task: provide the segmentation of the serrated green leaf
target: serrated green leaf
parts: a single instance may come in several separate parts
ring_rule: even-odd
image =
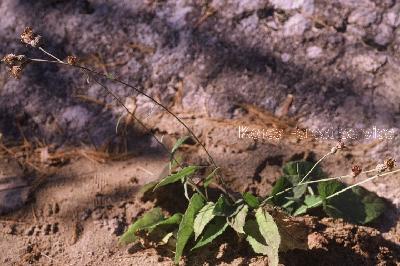
[[[183,252],[187,242],[193,233],[194,231],[193,224],[194,226],[194,220],[197,213],[201,210],[204,205],[204,201],[202,197],[196,192],[191,198],[189,202],[188,208],[187,208],[179,226],[177,237],[177,241],[174,262],[178,264]]]
[[[367,190],[361,187],[356,187],[345,191],[336,196],[329,199],[325,199],[329,196],[346,188],[345,184],[335,181],[319,183],[318,187],[318,191],[323,201],[324,211],[330,216],[336,218],[342,218],[354,223],[363,224],[369,223],[376,219],[384,212],[386,205],[383,199],[379,197],[374,193]]]
[[[267,211],[262,208],[257,209],[255,216],[257,223],[259,227],[260,232],[264,238],[268,247],[272,248],[272,251],[269,251],[268,258],[270,265],[278,265],[279,260],[278,255],[278,251],[280,244],[281,240],[278,228],[273,218]]]
[[[125,244],[125,245],[136,241],[137,240],[136,233],[140,230],[144,229],[161,221],[165,218],[164,217],[162,213],[160,208],[154,208],[148,212],[143,215],[142,217],[135,221],[121,237],[119,241],[121,244]]]
[[[174,174],[170,175],[169,175],[163,179],[154,187],[153,191],[160,187],[164,186],[168,184],[174,183],[186,177],[191,175],[198,170],[199,167],[197,166],[189,166],[182,169],[178,172]]]
[[[267,245],[266,241],[260,232],[258,223],[254,220],[247,220],[244,227],[244,230],[247,236],[246,239],[249,243],[255,253],[264,255],[268,256],[269,262],[271,257],[272,258],[276,256],[276,250],[271,247]],[[272,265],[276,266],[278,264],[273,264],[269,263],[268,265]]]
[[[236,232],[245,234],[244,233],[244,229],[245,221],[248,211],[248,205],[243,205],[239,211],[236,215],[232,217],[228,217],[227,220],[228,223]]]
[[[279,233],[278,228],[273,218],[267,211],[262,208],[260,208],[256,210],[256,215],[255,213],[256,220],[259,226],[259,229],[261,233],[265,239],[267,244],[272,247],[278,249],[281,241]]]
[[[232,204],[231,205],[227,199],[226,199],[224,195],[221,195],[217,202],[216,202],[215,206],[213,210],[213,214],[216,216],[223,216],[228,217],[233,214],[236,209]]]
[[[355,194],[359,196],[361,200],[364,205],[365,214],[366,214],[363,224],[369,223],[373,221],[377,218],[384,212],[386,208],[386,204],[385,201],[374,193],[369,191],[362,187],[354,187],[352,190]]]
[[[214,217],[213,211],[215,204],[212,202],[208,202],[199,212],[196,217],[194,221],[194,229],[195,237],[196,241],[197,239],[200,235],[205,227]]]
[[[255,196],[249,192],[245,192],[243,195],[243,198],[247,204],[248,205],[253,209],[254,209],[258,208],[260,204],[260,200]]]
[[[196,244],[191,250],[193,250],[204,246],[210,243],[216,238],[224,232],[228,225],[226,221],[223,217],[214,217],[216,218],[212,220],[212,222],[208,224],[203,235],[201,236],[199,240]]]

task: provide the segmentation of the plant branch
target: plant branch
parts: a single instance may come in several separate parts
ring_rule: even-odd
[[[344,192],[355,187],[373,180],[379,177],[400,172],[400,168],[396,170],[390,172],[378,174],[368,178],[364,180],[349,186],[329,196],[325,198],[325,200],[330,199],[334,197],[339,195]],[[317,206],[322,203],[322,199],[321,201],[319,201],[307,208],[313,208]]]
[[[261,206],[263,206],[270,200],[276,196],[282,195],[283,194],[301,185],[306,185],[316,183],[325,182],[333,180],[336,180],[344,178],[349,178],[354,176],[350,175],[345,175],[343,176],[333,177],[316,180],[308,181],[301,184],[299,182],[297,185],[287,188],[282,191],[281,191],[274,195],[268,197],[262,201]],[[365,174],[369,173],[376,172],[376,169],[371,169],[373,170],[368,170],[361,173],[359,174]],[[399,170],[395,170],[397,171],[388,172],[380,175],[382,176],[390,174],[394,172],[396,172]]]

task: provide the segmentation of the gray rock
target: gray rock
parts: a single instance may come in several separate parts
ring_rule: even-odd
[[[386,63],[387,59],[387,57],[374,54],[370,53],[372,54],[367,54],[359,55],[353,58],[352,62],[354,66],[360,70],[373,73],[377,71],[382,65]]]
[[[400,4],[397,4],[392,8],[384,15],[383,20],[384,22],[393,27],[398,27],[400,24]]]
[[[285,23],[283,31],[283,35],[287,37],[290,36],[298,35],[302,35],[306,30],[310,28],[311,24],[311,22],[302,15],[300,14],[296,14],[293,16]]]
[[[311,59],[315,59],[320,57],[322,53],[322,49],[320,47],[316,46],[310,46],[312,47],[308,47],[306,51],[307,55],[307,57]]]
[[[287,53],[283,53],[281,56],[281,60],[285,63],[286,63],[290,60],[292,56],[291,55]]]
[[[301,9],[305,14],[309,14],[311,15],[314,11],[315,6],[314,5],[314,0],[271,0],[270,2],[277,8],[285,10]]]
[[[361,7],[361,8],[354,10],[350,15],[348,19],[348,22],[352,24],[356,24],[363,27],[367,27],[374,23],[376,21],[377,17],[377,13],[374,9]]]
[[[393,28],[390,26],[383,23],[381,24],[380,24],[377,30],[378,33],[374,38],[375,43],[382,46],[386,46],[392,41],[393,37]]]

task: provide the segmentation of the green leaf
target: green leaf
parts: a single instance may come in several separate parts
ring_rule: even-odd
[[[255,220],[247,220],[245,223],[244,230],[246,235],[247,235],[246,239],[252,247],[255,253],[260,254],[267,255],[267,251],[269,248],[266,243],[266,242],[261,233],[259,230],[259,226]]]
[[[217,202],[216,202],[215,206],[213,210],[213,214],[216,216],[223,216],[228,217],[233,214],[236,209],[236,208],[233,207],[225,197],[224,195],[221,195]]]
[[[158,182],[157,181],[153,181],[148,183],[141,186],[141,187],[137,193],[138,194],[136,194],[138,198],[142,198],[145,194],[153,190],[155,186],[156,186]]]
[[[297,216],[303,214],[305,214],[306,213],[308,208],[307,205],[301,205],[293,214],[293,216]]]
[[[189,166],[184,168],[175,174],[169,175],[163,179],[154,187],[153,191],[160,187],[164,186],[168,184],[174,183],[186,177],[191,175],[198,170],[199,167],[197,166]]]
[[[243,195],[243,198],[247,204],[248,205],[253,209],[254,209],[258,208],[260,204],[260,200],[255,196],[249,192],[245,192]]]
[[[174,260],[175,264],[178,264],[183,252],[187,242],[193,233],[194,231],[193,224],[194,226],[194,220],[197,213],[201,210],[204,205],[204,201],[202,197],[197,193],[195,193],[190,200],[188,206],[180,224],[177,236],[177,240],[175,256]]]
[[[337,181],[329,181],[327,182],[320,182],[318,185],[318,192],[322,200],[325,202],[327,197],[345,188],[345,186],[344,184]]]
[[[245,234],[243,227],[244,229],[245,221],[248,211],[248,205],[243,205],[237,214],[233,217],[228,217],[227,220],[228,223],[236,232]]]
[[[319,196],[315,195],[306,195],[304,202],[307,206],[308,207],[315,206],[313,205],[321,201],[323,199]]]
[[[186,140],[190,138],[190,136],[186,136],[179,138],[174,145],[171,151],[172,156],[178,149]]]
[[[200,235],[205,227],[214,217],[213,211],[214,209],[215,204],[211,202],[208,202],[199,212],[196,217],[194,221],[194,227],[195,239],[197,239]]]
[[[298,184],[304,176],[311,170],[314,165],[315,164],[307,161],[301,160],[299,161],[292,161],[285,164],[283,168],[283,172],[285,176],[292,176],[297,178],[292,180]],[[315,179],[325,177],[325,175],[319,166],[318,166],[314,168],[314,169],[310,174],[307,180]]]
[[[330,216],[336,218],[342,218],[353,223],[362,224],[370,223],[380,216],[384,212],[386,205],[383,199],[379,197],[374,193],[367,190],[361,187],[355,187],[349,190],[347,190],[334,197],[327,199],[326,198],[333,194],[346,188],[346,185],[337,181],[319,183],[318,187],[318,191],[323,201],[324,211]]]
[[[266,241],[260,232],[258,223],[254,220],[249,220],[245,222],[244,230],[247,236],[246,239],[248,241],[252,248],[255,253],[260,254],[267,255],[268,257],[269,263],[268,265],[276,266],[278,262],[279,261],[275,261],[276,259],[277,254],[276,256],[277,251],[271,247],[267,245]]]
[[[266,211],[262,208],[258,208],[255,215],[257,223],[258,223],[260,232],[264,238],[269,248],[273,250],[268,250],[268,259],[270,265],[278,265],[279,259],[278,255],[278,251],[280,244],[281,240],[278,228],[272,216]]]
[[[278,228],[272,216],[265,210],[262,208],[260,208],[256,210],[256,212],[255,216],[261,233],[265,239],[267,244],[272,247],[278,250],[281,241],[279,233]]]
[[[216,238],[224,232],[228,225],[226,221],[223,217],[215,217],[211,223],[207,226],[204,233],[196,244],[191,250],[193,250],[204,246],[210,243]]]
[[[321,204],[313,206],[317,203],[322,201],[321,197],[314,195],[306,195],[304,200],[304,204],[301,205],[293,214],[294,216],[298,216],[299,215],[304,214],[307,212],[308,208],[312,206],[315,207],[319,206]]]
[[[155,224],[149,226],[145,228],[151,230],[157,228],[155,227],[164,226],[175,225],[180,224],[181,221],[183,216],[181,213],[175,213],[174,215],[164,220],[160,221]]]
[[[140,230],[144,229],[159,222],[164,219],[164,217],[162,213],[160,208],[154,208],[145,214],[131,225],[128,229],[121,237],[119,241],[121,244],[125,244],[125,245],[136,241],[137,240],[136,233]]]
[[[369,223],[373,221],[377,218],[384,212],[386,208],[386,204],[384,200],[376,195],[375,193],[369,191],[362,187],[354,187],[352,190],[355,194],[359,196],[361,200],[364,205],[365,213],[366,215],[363,224]]]

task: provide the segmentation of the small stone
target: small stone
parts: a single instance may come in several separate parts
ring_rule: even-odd
[[[314,0],[271,0],[270,3],[274,5],[274,7],[279,9],[288,10],[301,9],[305,14],[312,15],[315,9]]]
[[[322,49],[320,47],[316,46],[310,46],[312,47],[308,47],[306,53],[307,53],[307,57],[311,59],[315,59],[320,57],[322,53]]]
[[[351,24],[356,24],[363,27],[367,27],[369,26],[375,22],[377,18],[377,14],[375,10],[368,8],[363,7],[353,11],[350,15],[347,21]]]
[[[283,35],[287,37],[290,36],[299,35],[303,35],[303,34],[306,30],[310,28],[311,24],[310,21],[300,14],[297,14],[293,16],[285,23],[283,31]]]
[[[382,46],[386,46],[392,41],[393,37],[393,30],[391,26],[387,25],[382,23],[382,24],[379,25],[377,30],[378,34],[374,37],[374,42],[379,45]]]
[[[398,27],[400,24],[400,16],[399,12],[394,11],[390,11],[390,12],[386,14],[385,19],[386,23],[391,26],[394,27]]]
[[[286,63],[291,59],[291,55],[287,53],[283,53],[281,56],[281,58],[282,62]]]
[[[382,65],[386,63],[387,59],[387,57],[386,56],[368,55],[359,55],[354,58],[352,62],[354,66],[358,67],[359,69],[367,72],[371,72],[373,73],[377,71]]]

